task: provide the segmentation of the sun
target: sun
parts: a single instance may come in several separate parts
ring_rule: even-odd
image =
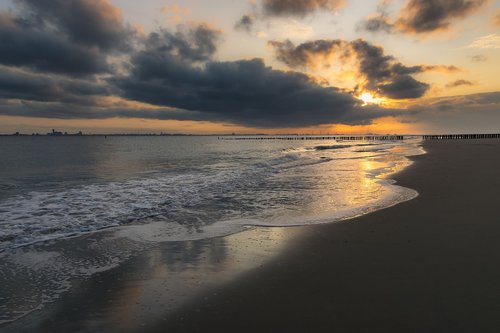
[[[383,98],[374,97],[371,93],[367,92],[364,93],[357,97],[365,103],[362,105],[373,104],[379,104],[383,102]]]

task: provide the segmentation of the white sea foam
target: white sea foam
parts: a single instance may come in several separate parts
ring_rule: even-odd
[[[194,230],[190,227],[173,222],[167,224],[162,221],[152,221],[143,225],[139,225],[127,226],[120,229],[117,234],[137,241],[156,242],[187,241],[191,241],[228,235],[240,232],[248,228],[255,227],[293,227],[329,223],[350,219],[382,209],[391,207],[400,203],[411,200],[418,196],[418,192],[412,189],[395,185],[395,181],[391,179],[385,178],[377,181],[387,190],[375,200],[370,201],[363,204],[355,205],[334,210],[327,212],[320,212],[310,215],[303,215],[297,214],[276,219],[269,221],[258,219],[246,218],[248,219],[241,218],[222,220],[207,225],[201,226]],[[369,175],[375,178],[382,174],[387,172],[386,167],[382,170],[373,170]]]
[[[82,186],[63,191],[31,192],[25,195],[14,197],[0,202],[0,250],[71,236],[132,223],[141,223],[143,219],[151,218],[170,219],[172,223],[179,222],[189,228],[204,216],[202,209],[194,212],[193,207],[203,201],[207,202],[228,191],[240,191],[242,186],[249,188],[274,173],[282,169],[325,163],[327,160],[300,157],[296,154],[285,154],[265,163],[258,163],[252,167],[239,170],[229,170],[208,174],[199,173],[128,180],[123,182],[115,182]]]

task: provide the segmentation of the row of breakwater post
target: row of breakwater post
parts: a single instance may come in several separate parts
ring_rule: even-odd
[[[500,134],[496,133],[498,134],[456,134],[434,135],[424,135],[422,136],[423,140],[454,140],[475,139],[496,139],[500,138]]]
[[[290,141],[295,140],[325,140],[348,141],[397,141],[404,140],[408,138],[420,138],[424,140],[458,140],[481,139],[500,139],[500,133],[495,133],[491,134],[451,134],[429,135],[375,135],[353,136],[340,135],[328,136],[306,135],[289,135],[275,136],[271,135],[239,136],[218,136],[218,140],[286,140]]]
[[[286,136],[219,136],[218,139],[221,140],[335,140],[339,141],[343,140],[348,141],[376,141],[374,140],[389,141],[404,140],[404,136],[400,135],[393,135],[377,136],[373,135],[365,136],[319,136],[297,135],[292,135]]]

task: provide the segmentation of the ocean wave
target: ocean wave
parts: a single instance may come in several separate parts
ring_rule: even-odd
[[[270,176],[284,170],[324,163],[329,160],[293,153],[287,153],[265,162],[257,163],[247,168],[226,170],[213,173],[191,173],[130,180],[121,182],[85,185],[62,191],[30,192],[24,195],[19,195],[0,201],[0,252],[9,248],[13,248],[129,224],[139,224],[148,219],[156,218],[182,224],[189,227],[209,223],[237,208],[238,202],[231,202],[231,197],[236,197],[243,192],[256,188]]]

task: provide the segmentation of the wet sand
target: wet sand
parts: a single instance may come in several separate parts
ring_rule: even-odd
[[[414,157],[415,164],[394,177],[400,185],[415,189],[421,194],[415,199],[381,211],[343,222],[307,227],[257,229],[230,236],[194,242],[165,243],[146,250],[118,267],[77,283],[57,301],[13,323],[0,327],[1,332],[352,332],[500,332],[500,140],[427,141],[424,146],[428,154]]]

